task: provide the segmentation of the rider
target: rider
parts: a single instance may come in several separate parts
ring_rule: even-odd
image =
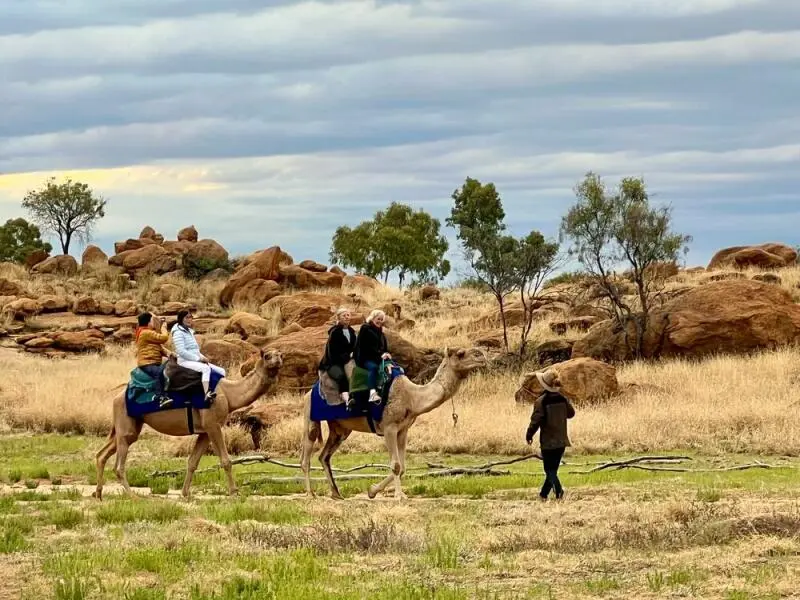
[[[166,399],[161,376],[162,357],[169,357],[170,353],[165,345],[169,340],[169,333],[163,330],[163,321],[149,312],[144,312],[138,316],[138,326],[135,333],[135,338],[137,361],[138,368],[154,379],[154,399],[163,403]]]
[[[201,380],[207,401],[212,404],[216,396],[216,392],[210,390],[210,376],[212,370],[224,377],[226,373],[222,367],[210,363],[208,359],[200,351],[200,346],[196,339],[192,325],[194,321],[192,313],[187,310],[181,310],[177,316],[177,322],[172,330],[172,338],[177,357],[177,362],[179,366],[201,373]]]
[[[369,314],[364,325],[359,329],[354,354],[356,365],[368,371],[368,379],[370,391],[369,402],[380,403],[381,399],[377,391],[378,371],[382,360],[390,360],[391,356],[388,351],[388,342],[383,330],[383,326],[386,316],[382,310],[375,309]]]
[[[320,371],[326,371],[331,378],[337,383],[341,399],[348,405],[350,404],[349,389],[349,383],[345,370],[345,366],[351,359],[356,343],[356,331],[350,326],[351,314],[349,309],[342,307],[335,312],[335,324],[328,330],[328,338],[325,348],[325,352],[318,367]]]

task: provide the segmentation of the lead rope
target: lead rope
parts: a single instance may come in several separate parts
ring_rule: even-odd
[[[453,427],[456,428],[458,420],[458,414],[456,413],[455,402],[454,404],[454,399],[451,395],[452,411]]]

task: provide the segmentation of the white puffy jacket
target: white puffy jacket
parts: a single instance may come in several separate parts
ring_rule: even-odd
[[[171,335],[174,347],[179,360],[198,362],[204,357],[200,352],[200,348],[192,329],[177,324],[173,327]]]

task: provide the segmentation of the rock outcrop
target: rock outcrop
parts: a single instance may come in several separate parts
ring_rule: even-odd
[[[800,305],[794,303],[791,294],[786,290],[775,285],[746,279],[738,279],[708,283],[695,288],[668,302],[659,310],[653,312],[641,352],[645,358],[678,356],[698,357],[716,354],[734,354],[787,345],[800,340]],[[623,361],[633,357],[622,328],[611,321],[604,321],[595,325],[573,347],[573,357],[589,357],[609,361]],[[632,324],[628,331],[628,336],[635,336]]]
[[[32,273],[70,276],[74,276],[78,271],[78,265],[76,259],[70,255],[57,255],[35,265],[32,269]]]
[[[754,267],[764,269],[773,269],[786,267],[796,264],[798,256],[796,250],[784,244],[776,243],[767,243],[762,245],[729,247],[719,251],[712,257],[707,269],[718,269],[727,267],[740,268]]]

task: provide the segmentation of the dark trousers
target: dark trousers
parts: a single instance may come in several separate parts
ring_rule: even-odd
[[[340,365],[332,365],[327,372],[331,379],[335,381],[338,387],[340,393],[349,392],[349,384],[344,367]]]
[[[541,498],[547,498],[551,490],[554,490],[556,498],[560,498],[563,494],[563,489],[557,475],[561,460],[565,452],[565,448],[542,450],[543,466],[545,474],[545,481],[541,489],[540,494]]]
[[[369,388],[377,390],[378,374],[379,374],[380,364],[372,361],[368,361],[364,363],[364,368],[368,370],[368,382]]]
[[[149,365],[139,366],[140,371],[141,370],[154,379],[154,391],[156,396],[163,395],[164,391],[161,375],[161,364],[151,364]]]

